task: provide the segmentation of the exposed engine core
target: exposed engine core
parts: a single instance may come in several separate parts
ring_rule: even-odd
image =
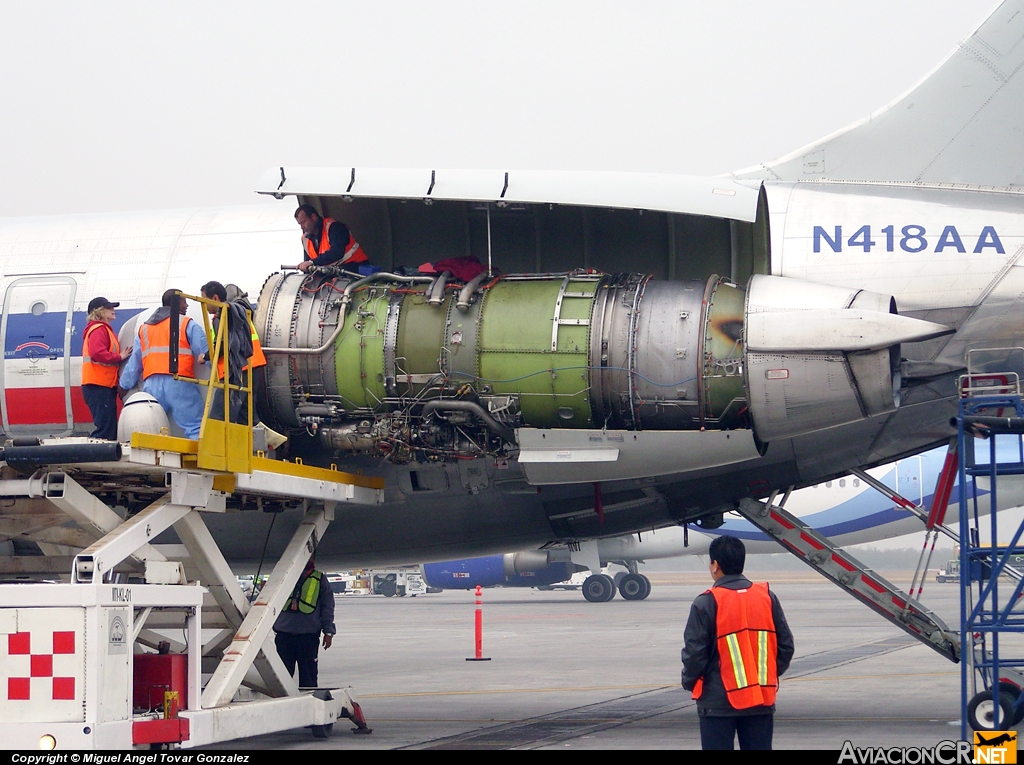
[[[746,289],[716,275],[706,281],[656,282],[643,275],[587,273],[511,275],[452,287],[441,277],[408,277],[379,273],[362,279],[329,267],[314,273],[273,274],[260,294],[255,320],[268,357],[266,390],[257,392],[261,415],[275,428],[308,430],[333,451],[375,454],[397,461],[510,454],[518,448],[514,429],[713,430],[752,429],[762,441],[834,426],[895,409],[899,402],[900,342],[941,334],[945,327],[896,315],[892,297],[774,277],[754,276]]]

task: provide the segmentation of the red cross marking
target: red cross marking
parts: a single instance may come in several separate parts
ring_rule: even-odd
[[[8,677],[7,696],[8,700],[31,700],[31,678],[52,678],[52,700],[75,700],[75,677],[53,677],[53,656],[59,654],[74,654],[76,643],[74,631],[53,631],[52,636],[52,654],[31,654],[31,632],[21,632],[8,635],[8,655],[28,655],[30,659],[30,677]]]

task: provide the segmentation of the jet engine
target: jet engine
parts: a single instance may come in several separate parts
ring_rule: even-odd
[[[744,287],[717,275],[703,281],[656,281],[642,274],[564,273],[478,277],[465,286],[446,283],[443,278],[376,273],[363,279],[332,267],[271,275],[260,295],[254,320],[268,358],[265,389],[257,392],[260,414],[273,428],[309,432],[334,453],[366,453],[398,461],[515,455],[518,428],[616,430],[749,430],[762,443],[838,425],[894,410],[900,403],[900,343],[922,340],[952,331],[939,325],[898,315],[892,296],[757,274]]]

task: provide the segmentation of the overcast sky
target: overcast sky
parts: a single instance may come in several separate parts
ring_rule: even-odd
[[[380,2],[31,2],[0,1],[0,216],[237,204],[255,201],[254,182],[271,165],[301,165],[625,170],[717,174],[776,157],[859,119],[899,95],[927,73],[997,5],[996,0],[808,0],[669,2]]]

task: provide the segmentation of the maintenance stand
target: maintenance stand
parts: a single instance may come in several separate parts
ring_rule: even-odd
[[[129,445],[81,438],[45,439],[3,447],[0,499],[24,510],[10,518],[72,535],[84,549],[70,560],[70,583],[0,584],[0,653],[5,683],[0,689],[0,739],[7,748],[125,749],[134,746],[190,747],[309,726],[314,736],[327,737],[335,721],[350,718],[357,732],[370,732],[350,688],[299,689],[268,638],[310,555],[335,516],[347,504],[381,504],[384,480],[269,459],[252,451],[253,428],[229,422],[209,416],[213,388],[251,391],[223,380],[207,383],[207,406],[198,441],[136,431]],[[262,509],[302,508],[304,517],[255,601],[250,604],[202,516],[240,508]],[[173,528],[185,549],[178,555],[166,554],[151,543],[161,532]],[[144,508],[124,519],[112,507]],[[214,352],[223,349],[224,338],[218,333]],[[80,529],[63,525],[72,519]]]
[[[1024,632],[1024,613],[1020,608],[1024,578],[1019,561],[1024,557],[1023,524],[1000,522],[997,505],[1001,477],[1024,475],[1024,408],[1018,375],[1012,372],[995,374],[972,373],[969,362],[969,374],[960,379],[964,393],[955,422],[958,430],[960,497],[961,643],[966,647],[961,672],[961,737],[966,739],[968,726],[976,730],[1012,730],[1024,717],[1024,651],[1019,640],[1007,651],[1000,639]],[[987,522],[979,523],[979,504],[989,503]],[[975,449],[977,436],[988,438],[984,449]],[[996,349],[1023,353],[1024,349]],[[1006,580],[1000,592],[1000,579]]]

